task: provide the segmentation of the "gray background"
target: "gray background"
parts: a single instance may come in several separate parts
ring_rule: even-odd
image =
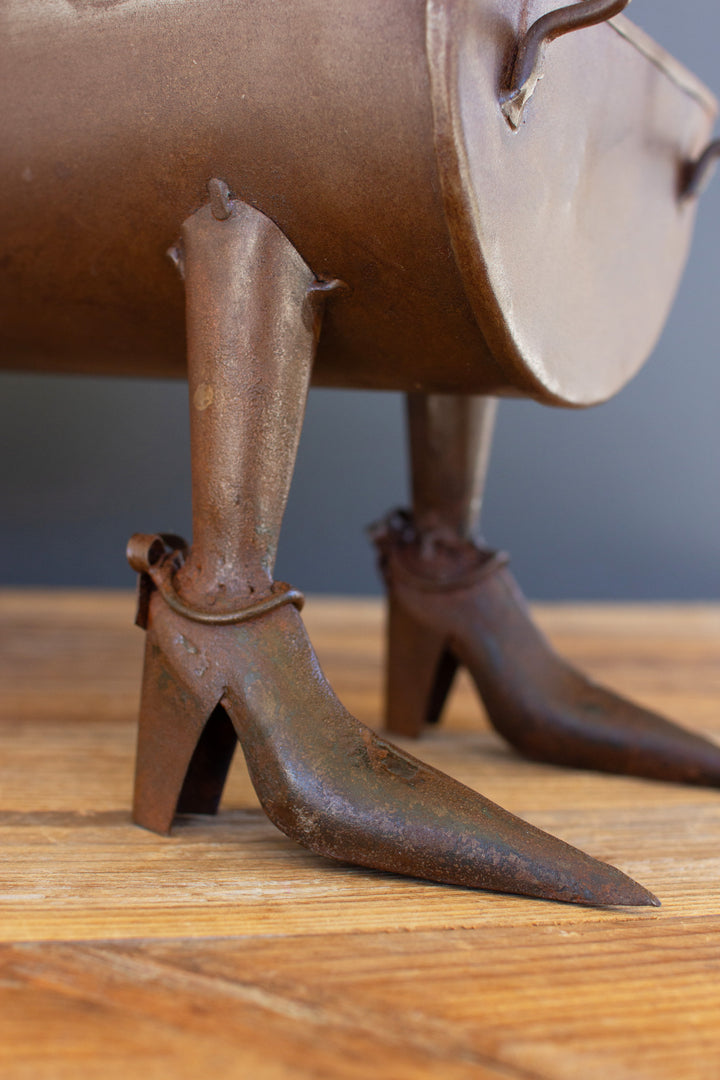
[[[488,541],[512,551],[516,575],[534,598],[717,599],[720,592],[720,175],[702,200],[695,243],[681,292],[659,348],[638,378],[611,403],[587,412],[562,412],[519,401],[501,404],[483,522]],[[0,385],[0,584],[129,586],[133,579],[122,554],[132,531],[190,531],[186,389],[182,383],[1,374]],[[402,398],[396,395],[312,391],[276,574],[311,592],[366,593],[379,591],[364,525],[407,499]],[[715,0],[634,0],[630,16],[714,88],[720,92],[720,7]]]

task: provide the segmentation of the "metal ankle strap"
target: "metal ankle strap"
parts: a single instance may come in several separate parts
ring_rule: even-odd
[[[401,584],[406,585],[417,591],[432,593],[444,593],[470,589],[496,574],[509,563],[509,555],[501,551],[487,553],[487,558],[472,569],[454,576],[440,577],[425,576],[407,567],[402,559],[402,547],[398,546],[393,551],[386,554],[383,569],[388,584]]]
[[[470,540],[461,539],[449,530],[422,534],[416,529],[411,512],[403,509],[393,510],[385,519],[372,525],[368,531],[379,553],[380,569],[387,581],[401,582],[419,591],[432,592],[444,592],[470,588],[502,568],[510,561],[507,553],[482,548]],[[455,567],[447,566],[446,572],[438,571],[439,563],[431,558],[427,558],[428,574],[415,567],[408,566],[408,553],[414,562],[419,561],[412,557],[426,547],[432,552],[433,547],[469,556],[465,566],[458,570],[459,559]],[[434,560],[436,573],[429,568]]]
[[[271,593],[238,610],[221,613],[196,609],[186,604],[177,593],[172,582],[172,576],[178,568],[178,559],[182,560],[187,550],[187,545],[181,538],[164,534],[135,534],[129,541],[127,553],[130,565],[141,574],[141,608],[143,604],[142,594],[148,592],[143,587],[143,580],[158,591],[167,605],[177,614],[189,620],[206,625],[224,626],[239,624],[259,617],[287,604],[292,604],[300,611],[304,605],[305,599],[301,592],[286,583],[276,581],[271,587]]]
[[[223,626],[240,624],[266,614],[291,602],[300,611],[304,604],[304,597],[302,593],[288,584],[281,582],[273,582],[271,594],[256,601],[248,606],[238,610],[224,613],[218,613],[198,610],[185,604],[175,591],[169,573],[163,573],[163,568],[150,572],[150,577],[166,603],[175,613],[189,620],[207,625]]]

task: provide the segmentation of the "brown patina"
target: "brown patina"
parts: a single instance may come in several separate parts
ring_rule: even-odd
[[[529,756],[572,765],[716,785],[720,776],[717,747],[593,685],[555,656],[534,627],[503,560],[481,547],[477,524],[496,396],[527,396],[548,404],[587,406],[613,395],[645,362],[665,320],[688,251],[697,194],[718,147],[709,142],[717,106],[705,88],[620,14],[627,0],[586,0],[558,11],[550,0],[508,0],[285,0],[108,0],[18,0],[9,9],[2,49],[4,138],[0,158],[0,218],[3,228],[0,362],[6,367],[189,377],[193,478],[193,542],[138,534],[129,545],[130,562],[141,574],[140,622],[147,632],[134,813],[139,824],[167,833],[176,811],[215,812],[237,739],[263,806],[277,827],[319,853],[358,864],[458,884],[591,904],[649,904],[655,898],[624,875],[532,827],[375,735],[346,712],[322,675],[300,620],[301,595],[272,576],[309,384],[403,390],[409,395],[414,507],[375,532],[390,598],[388,724],[409,735],[437,717],[457,664],[469,667],[498,731]]]

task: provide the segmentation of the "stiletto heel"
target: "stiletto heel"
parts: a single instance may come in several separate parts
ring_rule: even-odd
[[[235,743],[233,734],[231,753],[227,754],[227,741],[212,722],[214,717],[214,702],[201,699],[179,678],[153,634],[149,633],[146,644],[137,747],[133,808],[133,819],[136,824],[162,834],[169,834],[175,814],[180,810],[187,813],[213,813],[217,808]],[[214,753],[222,752],[216,756],[207,756],[210,742]]]
[[[458,666],[457,661],[447,647],[446,635],[418,621],[392,596],[388,605],[385,727],[389,733],[418,738],[425,725],[437,722],[451,687]]]

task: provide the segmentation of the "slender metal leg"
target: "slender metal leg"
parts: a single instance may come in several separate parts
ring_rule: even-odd
[[[463,540],[479,541],[479,525],[498,403],[496,398],[484,396],[419,394],[407,395],[406,404],[410,452],[413,517],[419,534],[431,533],[439,528],[446,532],[453,532]]]
[[[184,223],[183,237],[187,290],[193,493],[193,545],[188,551],[176,537],[135,535],[129,549],[131,564],[142,573],[141,622],[147,633],[135,794],[135,821],[166,832],[177,809],[199,812],[215,810],[230,760],[232,732],[241,744],[256,792],[268,816],[284,833],[320,854],[365,866],[451,883],[591,904],[653,904],[655,898],[624,875],[515,818],[476,793],[377,737],[343,708],[323,676],[299,616],[300,594],[272,580],[275,553],[299,435],[326,285],[318,281],[277,227],[254,208],[235,202],[217,181],[211,190],[211,202]]]
[[[592,682],[560,658],[534,624],[523,597],[507,567],[507,559],[482,547],[478,535],[479,513],[487,467],[495,407],[492,399],[411,395],[408,401],[413,513],[404,519],[395,517],[377,537],[389,600],[386,722],[390,731],[417,736],[425,724],[438,719],[458,665],[465,665],[473,677],[493,725],[517,750],[534,759],[572,766],[689,783],[720,786],[720,747]]]
[[[184,223],[181,246],[186,293],[192,476],[193,545],[182,557],[165,558],[165,544],[158,538],[133,538],[131,560],[137,568],[164,574],[155,584],[146,572],[145,585],[165,591],[174,609],[204,619],[208,624],[254,607],[257,602],[299,602],[299,593],[274,587],[272,571],[300,433],[324,299],[331,285],[320,283],[272,221],[245,204],[231,200],[220,180],[211,182],[211,201]],[[169,831],[176,808],[188,812],[212,812],[217,808],[236,740],[227,736],[230,723],[219,704],[224,684],[210,654],[203,653],[196,640],[201,624],[193,617],[181,621],[180,652],[174,661],[162,639],[171,609],[157,594],[151,600],[136,773],[135,820],[160,832]]]
[[[232,202],[228,217],[217,219],[210,205],[191,217],[183,228],[185,272],[192,469],[193,547],[176,583],[187,602],[223,611],[270,589],[280,530],[300,437],[320,321],[317,298],[322,295],[311,271],[270,219],[242,203]]]
[[[448,579],[454,580],[477,567],[480,538],[480,519],[498,403],[496,398],[484,396],[424,394],[416,393],[406,396],[406,412],[409,441],[412,503],[412,512],[407,521],[405,553],[408,569],[430,581]],[[389,587],[388,598],[385,721],[389,732],[417,737],[426,724],[438,721],[458,668],[458,660],[448,646],[446,629],[440,624],[435,633],[420,625],[395,601],[395,591]],[[389,530],[381,529],[377,537],[386,578],[387,572],[383,554],[394,531],[392,523]]]

